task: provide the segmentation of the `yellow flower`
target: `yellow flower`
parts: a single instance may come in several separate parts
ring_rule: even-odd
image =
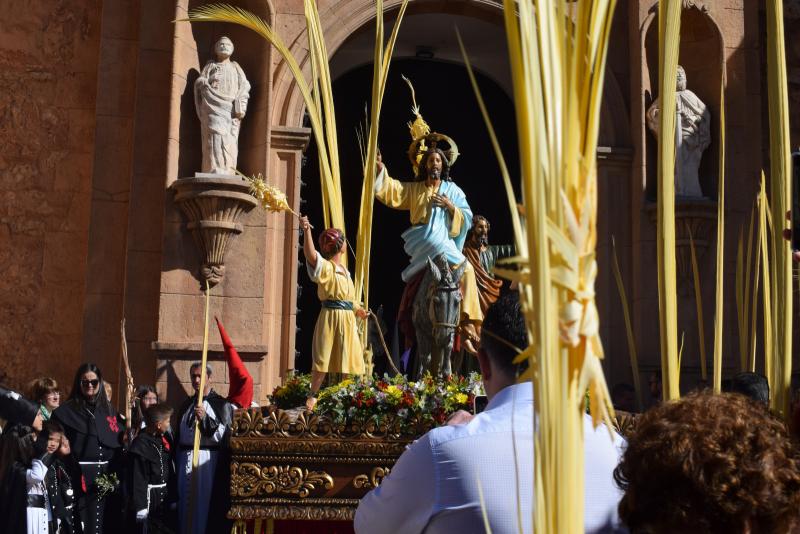
[[[395,385],[391,385],[387,387],[386,392],[387,396],[392,398],[394,400],[400,400],[402,397],[402,391]]]
[[[458,393],[453,396],[455,402],[459,404],[466,404],[468,399],[467,395],[463,393]]]

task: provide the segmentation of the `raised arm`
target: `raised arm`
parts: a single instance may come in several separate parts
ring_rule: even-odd
[[[377,174],[375,182],[375,195],[378,200],[388,207],[396,209],[407,210],[411,209],[411,202],[409,196],[408,188],[401,182],[390,177],[379,153],[377,161]]]
[[[307,216],[300,217],[300,227],[303,232],[303,250],[306,261],[311,269],[315,269],[317,264],[318,256],[314,245],[313,238],[310,234],[311,226]]]

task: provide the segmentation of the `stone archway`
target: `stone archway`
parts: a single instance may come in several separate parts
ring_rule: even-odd
[[[323,29],[330,56],[333,57],[346,40],[373,20],[375,15],[373,0],[342,0],[330,6],[321,16]],[[305,104],[284,61],[276,67],[274,74],[274,101],[272,117],[273,124],[290,127],[301,127]],[[502,26],[502,4],[492,0],[467,0],[456,3],[445,0],[410,0],[407,15],[427,13],[435,13],[468,16],[492,22]],[[303,29],[289,45],[291,51],[297,59],[306,76],[310,78],[310,69],[306,44],[307,38]],[[393,20],[400,4],[400,0],[388,0],[385,4],[386,19]]]

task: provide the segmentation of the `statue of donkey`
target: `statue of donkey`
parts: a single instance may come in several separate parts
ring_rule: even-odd
[[[451,270],[446,258],[443,254],[432,259],[428,258],[426,272],[413,302],[412,319],[416,334],[417,354],[414,376],[418,379],[428,370],[433,376],[448,376],[452,374],[451,359],[456,332],[460,319],[462,295],[459,284],[464,271],[465,263],[458,267],[455,271]]]

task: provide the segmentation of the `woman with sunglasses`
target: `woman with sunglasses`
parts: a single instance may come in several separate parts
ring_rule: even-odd
[[[53,412],[53,417],[64,426],[66,435],[71,445],[72,453],[80,464],[81,480],[73,481],[74,487],[82,489],[78,503],[84,534],[98,534],[103,532],[103,520],[106,504],[105,499],[98,497],[97,478],[115,472],[121,453],[121,445],[124,428],[107,399],[101,370],[94,363],[84,363],[77,370],[69,399]],[[118,517],[120,510],[109,511],[112,517]]]

